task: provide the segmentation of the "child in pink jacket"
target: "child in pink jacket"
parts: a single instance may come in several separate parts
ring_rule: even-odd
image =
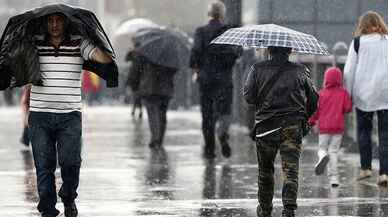
[[[338,153],[342,140],[344,129],[345,113],[352,111],[352,104],[351,99],[347,91],[343,87],[343,76],[341,70],[335,67],[331,67],[325,71],[324,80],[324,88],[319,91],[319,95],[318,108],[316,112],[309,120],[309,124],[313,126],[318,122],[319,138],[318,162],[315,166],[315,172],[318,176],[323,173],[326,166],[329,162],[328,174],[330,183],[332,187],[336,187],[339,185],[338,176],[338,167],[337,169]]]

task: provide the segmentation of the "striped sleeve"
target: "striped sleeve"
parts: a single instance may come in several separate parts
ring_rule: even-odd
[[[83,39],[81,44],[80,47],[81,56],[82,56],[84,60],[91,60],[92,58],[92,56],[95,51],[97,47],[88,39]]]

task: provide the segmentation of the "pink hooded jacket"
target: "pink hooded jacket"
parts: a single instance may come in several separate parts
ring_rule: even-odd
[[[316,112],[309,120],[309,125],[315,125],[318,121],[319,134],[342,134],[344,131],[344,123],[345,113],[352,111],[352,102],[350,97],[347,91],[343,87],[343,77],[342,73],[340,69],[335,67],[331,67],[325,71],[324,80],[324,88],[319,91],[319,95],[318,108]]]

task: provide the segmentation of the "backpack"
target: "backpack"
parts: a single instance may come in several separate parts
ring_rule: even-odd
[[[358,54],[360,43],[360,36],[356,37],[354,39],[354,49],[357,54]]]

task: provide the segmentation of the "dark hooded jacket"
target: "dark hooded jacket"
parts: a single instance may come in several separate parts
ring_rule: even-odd
[[[10,18],[1,38],[0,45],[0,91],[10,87],[19,87],[29,83],[36,85],[41,85],[42,83],[40,72],[39,58],[34,39],[34,35],[43,35],[47,34],[47,16],[56,13],[62,13],[66,18],[66,30],[65,34],[77,34],[89,39],[94,44],[102,50],[112,55],[113,59],[112,63],[107,64],[103,64],[91,61],[84,61],[83,69],[94,72],[107,82],[107,87],[118,87],[118,71],[113,48],[101,25],[94,14],[86,9],[76,8],[63,4],[54,4],[43,7],[34,9]]]
[[[315,112],[317,105],[318,95],[312,82],[306,67],[302,65],[290,62],[284,58],[273,58],[273,59],[254,64],[251,69],[244,86],[243,92],[245,99],[248,103],[256,106],[256,127],[260,126],[263,131],[271,130],[276,128],[299,123],[306,123],[309,117]],[[274,75],[278,78],[273,79]]]

